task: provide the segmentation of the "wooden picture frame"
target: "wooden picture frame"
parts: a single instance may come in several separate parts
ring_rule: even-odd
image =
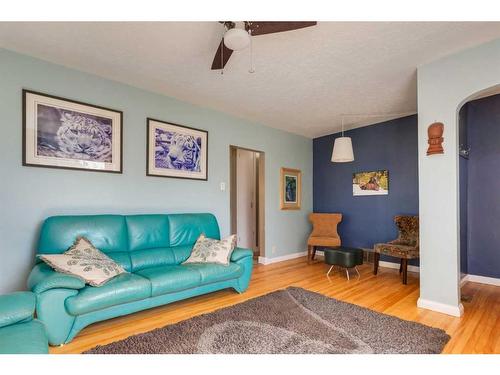
[[[123,112],[108,108],[34,91],[22,89],[22,166],[28,166],[114,173],[123,173]]]
[[[208,181],[208,131],[168,122],[163,121],[151,118],[147,118],[146,157],[146,176],[165,177]]]
[[[375,171],[359,172],[353,173],[353,196],[360,196],[389,195],[389,170],[377,170]]]
[[[281,210],[301,210],[301,171],[297,169],[286,168],[282,167],[280,173],[280,206]]]

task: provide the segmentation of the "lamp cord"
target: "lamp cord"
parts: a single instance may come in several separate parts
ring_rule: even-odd
[[[224,38],[225,32],[227,28],[226,24],[223,24],[222,34],[221,47],[221,75],[225,74],[224,73]]]

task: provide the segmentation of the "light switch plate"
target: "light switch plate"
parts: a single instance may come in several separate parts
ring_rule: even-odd
[[[224,192],[226,189],[226,184],[225,182],[221,182],[220,185],[220,191]]]

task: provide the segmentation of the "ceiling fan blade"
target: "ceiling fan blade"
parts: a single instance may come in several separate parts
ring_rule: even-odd
[[[224,45],[224,39],[222,39],[220,44],[215,55],[211,68],[212,70],[216,70],[221,69],[225,66],[233,52],[234,51],[228,48]]]
[[[310,22],[280,21],[249,21],[245,23],[245,27],[247,31],[250,30],[253,36],[281,32],[299,29],[316,25],[318,23],[315,21]]]

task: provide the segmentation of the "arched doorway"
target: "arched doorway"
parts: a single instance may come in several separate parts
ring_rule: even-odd
[[[459,183],[460,247],[459,260],[460,268],[462,301],[468,301],[473,295],[462,286],[467,281],[494,284],[498,283],[500,260],[497,254],[497,250],[500,245],[500,240],[496,234],[500,221],[500,208],[498,204],[500,193],[497,188],[500,182],[496,172],[499,161],[499,154],[500,126],[499,122],[500,108],[500,84],[472,95],[457,109],[459,116]]]

